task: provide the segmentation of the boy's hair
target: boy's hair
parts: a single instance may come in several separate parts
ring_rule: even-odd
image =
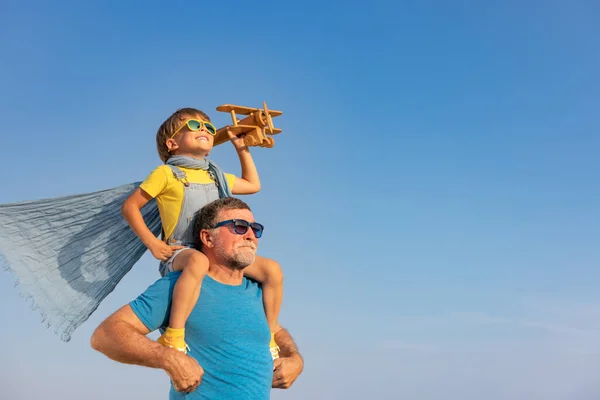
[[[220,212],[224,210],[231,210],[246,209],[252,211],[246,202],[234,197],[226,197],[214,201],[206,205],[199,210],[195,216],[193,228],[194,248],[200,251],[202,250],[203,244],[200,238],[200,234],[203,229],[212,229],[218,223],[217,218]]]
[[[186,120],[190,118],[199,117],[204,120],[210,122],[210,118],[203,111],[193,108],[181,108],[174,113],[162,123],[157,132],[156,137],[157,150],[160,158],[165,164],[171,155],[167,146],[166,142],[172,135],[184,122]]]

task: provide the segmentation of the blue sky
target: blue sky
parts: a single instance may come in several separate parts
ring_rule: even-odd
[[[306,359],[306,370],[290,391],[273,391],[273,399],[547,399],[592,400],[600,396],[596,372],[600,366],[599,224],[600,104],[599,6],[592,1],[457,2],[327,1],[257,4],[233,1],[218,5],[195,2],[52,2],[8,0],[0,4],[0,111],[2,147],[1,203],[89,192],[144,179],[159,162],[154,143],[156,128],[174,110],[187,105],[208,111],[218,127],[228,123],[228,115],[213,111],[222,103],[260,106],[263,100],[285,114],[274,122],[283,129],[273,149],[252,149],[264,185],[260,194],[245,198],[266,228],[259,251],[282,263],[287,279],[281,321],[292,333]],[[157,278],[156,262],[147,254],[68,343],[62,343],[18,295],[8,274],[0,272],[0,306],[2,353],[0,397],[15,400],[38,398],[101,399],[108,397],[167,398],[168,380],[164,372],[113,363],[88,347],[90,333],[106,316],[135,297]],[[211,155],[227,171],[240,174],[233,148],[224,144]]]

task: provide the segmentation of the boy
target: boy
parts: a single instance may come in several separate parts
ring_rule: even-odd
[[[208,259],[200,252],[191,248],[194,241],[192,221],[195,213],[203,206],[220,197],[226,197],[232,194],[252,194],[260,191],[260,181],[255,164],[242,138],[227,131],[239,157],[242,171],[241,178],[223,172],[214,164],[206,159],[212,149],[216,130],[205,113],[194,108],[183,108],[171,115],[160,127],[156,136],[158,155],[165,164],[155,169],[149,176],[125,201],[122,207],[122,213],[132,229],[155,257],[160,260],[160,272],[163,276],[174,271],[183,271],[174,288],[169,326],[158,340],[161,344],[185,352],[185,324],[199,296],[202,282],[208,270]],[[278,358],[278,349],[273,336],[282,299],[283,276],[279,264],[272,260],[257,256],[255,262],[245,270],[245,275],[261,283],[263,287],[263,300],[267,321],[272,332],[271,351],[273,359]],[[146,226],[140,210],[151,198],[156,198],[163,228],[163,241],[159,240]],[[238,230],[238,222],[233,221],[231,229]]]

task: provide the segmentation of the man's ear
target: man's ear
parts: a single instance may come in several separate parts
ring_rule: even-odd
[[[205,247],[211,248],[215,247],[213,242],[212,237],[209,231],[205,229],[202,229],[200,233],[200,239]]]

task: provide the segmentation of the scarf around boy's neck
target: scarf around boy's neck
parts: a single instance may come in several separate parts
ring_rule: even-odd
[[[224,173],[214,162],[205,158],[195,158],[187,156],[176,155],[169,158],[166,162],[167,165],[191,169],[200,169],[208,171],[211,176],[215,181],[218,187],[220,198],[231,197],[232,195],[231,191]]]
[[[122,204],[142,182],[135,182],[106,190],[56,198],[0,205],[0,268],[12,273],[23,296],[31,300],[31,307],[39,310],[47,326],[51,326],[63,341],[69,341],[74,330],[85,321],[147,250],[146,246],[139,239],[121,215]],[[217,183],[220,197],[230,197],[231,193],[224,172],[210,160],[175,155],[167,161],[168,165],[185,168],[206,170]],[[140,210],[147,226],[157,237],[161,231],[161,221],[156,201],[153,199]]]

